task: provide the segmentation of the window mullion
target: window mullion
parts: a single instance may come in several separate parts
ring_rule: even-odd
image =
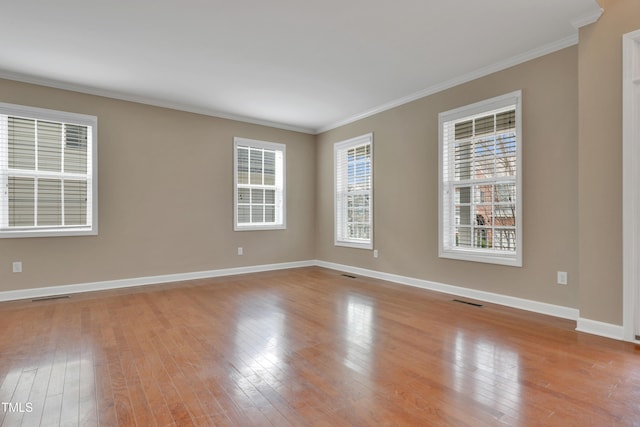
[[[498,183],[516,183],[516,176],[503,176],[505,177],[493,178],[471,179],[454,181],[455,186],[461,186],[478,185]]]
[[[38,208],[38,198],[39,178],[37,178],[37,174],[39,171],[39,166],[38,133],[39,121],[35,119],[34,133],[35,131],[34,140],[34,173],[36,176],[34,179],[34,224],[36,227],[39,225]]]
[[[447,183],[447,187],[448,194],[443,195],[446,197],[448,211],[449,213],[448,223],[450,228],[448,234],[449,242],[455,242],[456,234],[456,229],[455,204],[455,189],[454,185],[453,180]]]
[[[65,181],[63,177],[64,176],[65,168],[66,133],[66,124],[62,125],[61,139],[60,143],[61,145],[61,156],[60,171],[62,175],[60,179],[61,183],[61,225],[64,226],[66,221],[65,220]]]
[[[471,184],[470,189],[470,198],[469,202],[470,208],[470,218],[469,218],[471,230],[471,244],[474,248],[476,244],[477,222],[477,218],[475,202],[475,186]]]
[[[265,150],[261,148],[261,182],[262,188],[260,188],[262,195],[262,201],[260,207],[262,214],[262,223],[266,223],[266,204],[264,187],[265,181]]]
[[[34,178],[34,226],[38,227],[38,202],[37,204],[38,199],[39,179],[36,175]]]
[[[8,116],[4,115],[0,115],[0,190],[2,194],[0,194],[0,227],[4,228],[8,227],[9,222],[8,217],[9,216],[8,201],[9,198],[8,191]]]
[[[341,194],[340,199],[341,197],[341,220],[339,226],[340,230],[340,240],[348,240],[348,200],[349,196],[348,185],[349,178],[348,169],[348,163],[349,149],[340,151],[338,158],[341,177],[340,189],[339,190]]]
[[[491,190],[491,225],[490,223],[491,228],[492,244],[492,248],[496,248],[495,242],[496,236],[495,224],[496,222],[496,212],[495,208],[496,190],[497,190],[495,185],[492,185]],[[494,172],[495,170],[495,162],[494,164]]]
[[[61,226],[65,226],[65,196],[64,198],[65,192],[65,180],[61,178],[60,182],[61,194],[60,193],[61,213],[61,218],[60,223],[61,221]]]

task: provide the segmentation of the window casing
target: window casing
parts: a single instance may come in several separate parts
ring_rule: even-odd
[[[522,221],[521,208],[522,204],[521,189],[522,164],[521,113],[521,92],[517,91],[509,94],[439,114],[439,181],[439,257],[516,266],[522,266]]]
[[[253,230],[269,230],[286,228],[285,201],[285,165],[286,145],[235,137],[234,142],[234,230],[238,231]]]
[[[97,118],[92,116],[0,103],[0,204],[0,238],[96,235],[98,230],[97,223]]]
[[[373,249],[373,136],[372,133],[334,144],[334,157],[335,231],[335,245],[367,249]]]

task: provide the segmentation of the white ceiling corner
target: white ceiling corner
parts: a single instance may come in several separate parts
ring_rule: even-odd
[[[595,5],[591,10],[582,15],[575,18],[571,21],[572,26],[577,30],[578,30],[584,26],[589,25],[596,22],[601,16],[604,12],[604,10],[599,4],[596,0],[592,0]]]

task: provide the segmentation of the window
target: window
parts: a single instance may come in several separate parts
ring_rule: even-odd
[[[440,257],[518,266],[522,266],[521,176],[521,91],[509,94],[465,107],[439,114],[440,143],[439,252]]]
[[[373,160],[372,133],[334,144],[335,199],[335,245],[369,249],[373,249],[373,182],[372,178]]]
[[[97,234],[97,117],[1,103],[0,104],[0,214],[0,237],[30,237],[92,235]]]
[[[286,229],[285,214],[285,145],[241,138],[234,138],[234,179],[235,183],[234,200],[234,227],[235,231],[248,230]]]

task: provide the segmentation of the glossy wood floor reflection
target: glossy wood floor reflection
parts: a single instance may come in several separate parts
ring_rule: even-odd
[[[493,305],[477,307],[452,301],[450,296],[365,278],[348,278],[335,271],[314,267],[115,291],[90,293],[49,301],[0,303],[0,425],[5,426],[303,426],[391,426],[410,425],[493,426],[497,425],[592,426],[640,425],[640,351],[634,345],[574,332],[576,323]]]

